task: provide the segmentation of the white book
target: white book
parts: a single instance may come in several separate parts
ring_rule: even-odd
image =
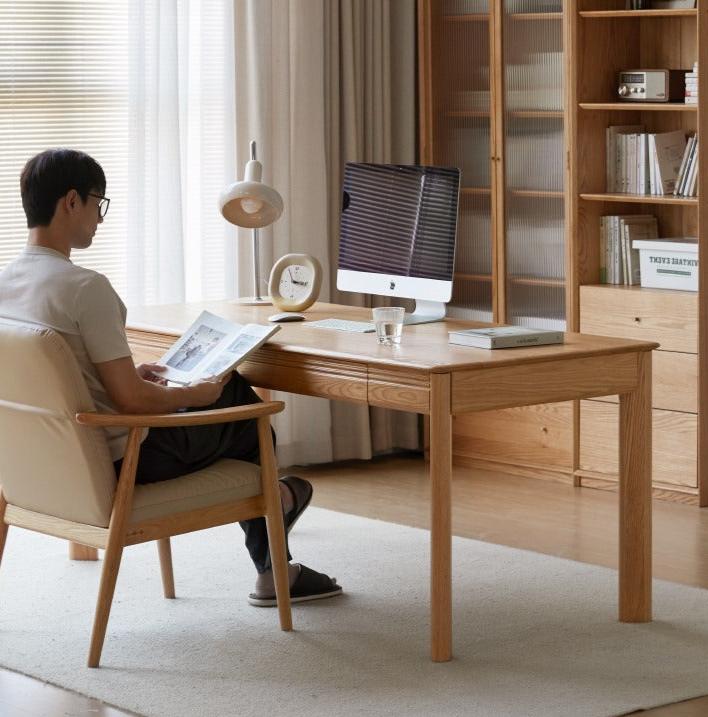
[[[644,125],[626,125],[624,126],[608,126],[606,130],[606,179],[607,191],[612,193],[625,191],[621,187],[622,180],[621,175],[623,164],[623,157],[620,140],[621,136],[628,133],[644,131]]]
[[[690,136],[685,148],[676,183],[673,194],[677,195],[681,183],[683,179],[685,170],[688,163],[688,158],[690,154],[690,150],[692,145],[693,137]]]
[[[698,140],[696,135],[691,138],[691,145],[686,167],[684,173],[681,184],[679,187],[679,195],[683,196],[687,196],[687,193],[692,172],[697,156],[697,146]]]
[[[545,329],[530,328],[521,326],[501,326],[489,328],[471,329],[449,332],[449,343],[486,349],[509,348],[564,343],[564,333],[560,331]]]
[[[220,378],[240,364],[252,352],[258,348],[280,329],[280,325],[237,324],[204,310],[190,327],[160,359],[159,363],[167,368],[159,376],[175,383],[187,385],[199,380]]]
[[[687,184],[686,196],[691,197],[696,196],[697,192],[698,164],[697,158],[698,156],[697,151],[694,151],[694,154],[689,177]]]
[[[609,283],[608,278],[608,268],[609,264],[608,259],[608,232],[609,216],[601,216],[600,239],[599,264],[599,281],[601,284],[605,284]]]
[[[659,171],[659,184],[662,194],[672,194],[676,185],[676,180],[686,145],[686,138],[684,130],[677,130],[672,132],[660,133],[655,134],[655,145]]]
[[[654,134],[647,134],[647,147],[648,157],[647,159],[649,175],[649,194],[653,195],[657,193],[656,174]]]

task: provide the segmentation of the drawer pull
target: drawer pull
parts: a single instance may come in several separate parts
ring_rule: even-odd
[[[634,317],[634,322],[636,323],[640,323],[641,321],[641,317]]]

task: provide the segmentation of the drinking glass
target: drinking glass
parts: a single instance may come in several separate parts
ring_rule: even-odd
[[[378,342],[383,345],[391,346],[400,344],[402,332],[405,311],[404,307],[378,307],[373,309],[373,320],[375,324]]]

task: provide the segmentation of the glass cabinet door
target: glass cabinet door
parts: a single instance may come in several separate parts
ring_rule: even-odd
[[[448,315],[486,321],[492,320],[492,222],[490,139],[490,10],[488,0],[437,0],[432,3],[432,86],[433,90],[432,135],[432,164],[461,168],[461,186],[453,297],[448,307]]]
[[[503,11],[504,117],[504,186],[506,294],[506,323],[565,330],[564,178],[563,93],[563,29],[561,0],[504,0]]]

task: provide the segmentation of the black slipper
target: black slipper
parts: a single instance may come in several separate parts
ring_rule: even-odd
[[[300,572],[290,589],[291,603],[296,603],[328,598],[342,594],[342,587],[338,585],[335,578],[331,578],[325,574],[317,572],[303,565],[300,565]],[[275,607],[277,603],[275,595],[265,596],[259,596],[255,593],[251,593],[248,598],[249,604],[260,607]]]
[[[309,505],[311,501],[313,493],[312,485],[307,481],[296,476],[287,476],[279,480],[287,486],[291,493],[293,498],[294,507],[284,515],[284,522],[286,533],[290,532],[299,518]]]

